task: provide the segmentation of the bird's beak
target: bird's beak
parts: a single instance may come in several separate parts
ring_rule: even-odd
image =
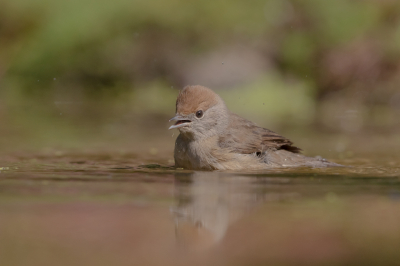
[[[178,121],[173,125],[168,128],[171,129],[183,127],[189,125],[192,121],[186,117],[177,114],[177,115],[169,120],[169,122],[174,121]]]

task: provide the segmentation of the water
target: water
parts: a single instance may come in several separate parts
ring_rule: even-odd
[[[11,156],[3,158],[0,173],[0,264],[5,265],[300,265],[356,265],[396,264],[400,258],[400,161],[363,159],[345,160],[339,162],[353,167],[323,169],[311,169],[305,168],[258,172],[197,172],[172,169],[166,159],[157,164],[147,163],[134,155],[117,156],[105,154],[58,154],[50,156]]]

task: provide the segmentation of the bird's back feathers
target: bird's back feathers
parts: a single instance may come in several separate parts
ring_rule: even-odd
[[[231,114],[228,129],[219,137],[219,146],[222,148],[228,148],[232,150],[232,152],[244,154],[258,153],[262,153],[268,150],[286,150],[295,153],[300,153],[301,149],[293,145],[293,143],[288,139],[270,130],[258,126],[254,123],[235,114]]]

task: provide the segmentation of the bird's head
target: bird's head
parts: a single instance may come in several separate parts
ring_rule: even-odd
[[[195,86],[187,86],[180,91],[176,103],[176,115],[169,121],[175,121],[177,122],[168,129],[178,128],[181,133],[188,137],[197,139],[209,137],[218,134],[226,128],[228,124],[229,112],[224,102],[218,95],[208,88],[197,85]]]

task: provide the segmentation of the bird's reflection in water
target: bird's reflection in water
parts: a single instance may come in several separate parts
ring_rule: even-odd
[[[189,248],[200,249],[210,247],[218,243],[224,236],[230,224],[247,214],[258,205],[266,201],[274,201],[289,197],[296,196],[292,193],[281,193],[275,189],[281,184],[286,182],[284,179],[267,179],[214,172],[195,172],[191,174],[176,174],[175,179],[175,196],[177,199],[177,206],[173,207],[172,211],[175,221],[177,239],[179,244]]]

